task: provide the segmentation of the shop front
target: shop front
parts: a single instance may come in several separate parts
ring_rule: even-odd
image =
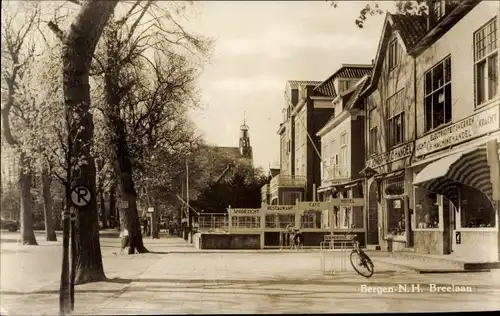
[[[415,156],[418,161],[413,164],[414,185],[415,233],[415,251],[420,253],[445,254],[469,262],[498,262],[499,245],[498,220],[498,202],[494,200],[492,182],[500,177],[499,173],[490,169],[491,159],[498,159],[498,155],[488,158],[487,142],[500,142],[498,115],[498,108],[494,108],[492,113],[486,111],[467,118],[465,124],[461,121],[450,126],[448,132],[439,131],[417,139]],[[484,114],[492,114],[495,120],[488,120],[489,124],[481,124]],[[451,150],[449,145],[455,145]]]
[[[324,228],[335,234],[344,234],[354,227],[354,231],[359,234],[357,235],[363,246],[367,243],[366,224],[365,203],[363,206],[357,206],[337,205],[333,206],[333,216],[328,209],[322,210],[323,224],[323,228]],[[364,182],[365,184],[364,178],[335,184],[318,189],[319,200],[325,202],[330,202],[334,199],[357,199],[364,198],[365,193]]]
[[[375,156],[367,160],[365,169],[361,172],[366,178],[367,193],[365,197],[367,208],[367,245],[379,245],[382,250],[389,251],[400,251],[413,246],[413,235],[411,221],[413,217],[413,210],[409,201],[409,190],[412,179],[406,169],[409,165],[410,157],[413,150],[413,142],[409,142],[395,148],[385,153]]]

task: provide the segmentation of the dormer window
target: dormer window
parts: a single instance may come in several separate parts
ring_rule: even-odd
[[[433,3],[432,8],[434,19],[436,22],[440,19],[445,15],[445,8],[446,0],[434,0]]]
[[[341,81],[340,82],[340,88],[341,92],[348,90],[350,88],[350,84],[351,82],[347,80],[343,80]]]
[[[398,46],[397,39],[393,39],[390,43],[389,46],[388,59],[389,66],[389,70],[391,70],[395,68],[398,64]]]

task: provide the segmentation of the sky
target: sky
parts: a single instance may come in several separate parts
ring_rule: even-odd
[[[375,58],[384,16],[373,16],[368,19],[364,29],[360,29],[353,23],[366,1],[339,1],[338,8],[333,8],[325,1],[204,1],[197,2],[196,11],[186,25],[189,30],[213,38],[215,42],[210,61],[199,80],[199,87],[201,92],[202,108],[192,111],[191,116],[207,142],[220,146],[238,146],[240,126],[245,112],[254,158],[254,165],[267,171],[269,167],[279,167],[279,138],[277,131],[282,119],[282,109],[285,105],[284,92],[286,80],[325,80],[343,64],[369,64]],[[382,9],[392,9],[395,4],[382,1]]]

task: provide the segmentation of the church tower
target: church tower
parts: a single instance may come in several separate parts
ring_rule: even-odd
[[[240,126],[240,133],[239,146],[240,154],[244,157],[248,159],[253,159],[253,157],[252,148],[250,144],[249,131],[248,133],[249,128],[246,124],[246,119],[244,113],[244,120],[243,125]]]

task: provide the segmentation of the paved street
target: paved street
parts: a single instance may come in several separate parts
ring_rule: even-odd
[[[108,281],[77,286],[75,314],[139,314],[218,313],[317,313],[350,312],[455,311],[500,310],[500,271],[483,273],[439,274],[419,274],[377,261],[378,255],[373,255],[376,271],[373,277],[367,280],[349,271],[334,275],[322,275],[320,267],[321,254],[317,252],[202,252],[196,251],[181,239],[165,237],[159,240],[144,239],[148,249],[159,253],[129,256],[116,254],[118,247],[118,238],[102,236],[103,258]],[[11,242],[13,236],[2,232],[1,257],[1,307],[6,315],[52,315],[58,312],[58,281],[60,273],[61,251],[60,242],[52,243],[40,241],[41,247],[23,247]],[[471,287],[473,293],[443,293],[429,292],[429,284],[446,285],[466,285]],[[411,284],[420,284],[420,292],[366,293],[368,289],[372,291],[388,291],[401,285],[411,291]]]

